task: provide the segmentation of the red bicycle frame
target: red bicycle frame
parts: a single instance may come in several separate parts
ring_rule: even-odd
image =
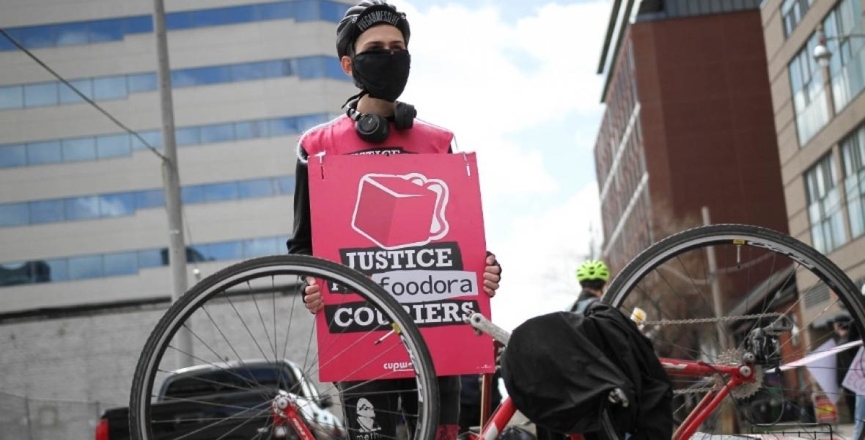
[[[688,361],[666,358],[659,358],[660,362],[670,376],[691,377],[697,378],[713,376],[719,374],[729,378],[724,386],[717,387],[706,394],[673,435],[673,440],[679,440],[691,438],[698,428],[729,394],[731,390],[745,383],[756,380],[752,368],[746,364],[736,366],[711,364],[697,361]],[[487,421],[488,410],[482,412],[482,418],[484,422],[480,435],[470,434],[470,440],[494,440],[508,424],[516,412],[516,408],[510,398],[506,397]],[[569,440],[583,440],[582,436],[578,434],[571,434]],[[490,394],[489,388],[484,388],[483,395]]]
[[[271,405],[271,409],[274,422],[274,431],[275,437],[280,437],[286,438],[288,433],[286,432],[281,436],[278,433],[279,430],[293,429],[300,440],[316,440],[303,418],[298,414],[296,402],[294,397],[284,392],[280,392],[274,399]]]

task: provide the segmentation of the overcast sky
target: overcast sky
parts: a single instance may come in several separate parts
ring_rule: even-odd
[[[416,105],[420,118],[455,131],[460,150],[477,152],[486,224],[487,248],[498,255],[504,271],[500,293],[493,301],[493,321],[510,329],[531,316],[568,307],[579,291],[575,276],[575,266],[588,253],[591,227],[600,232],[598,197],[593,150],[603,110],[600,97],[603,78],[596,73],[610,1],[466,0],[393,0],[389,1],[407,13],[413,34],[409,46],[412,56],[412,73],[402,100]]]

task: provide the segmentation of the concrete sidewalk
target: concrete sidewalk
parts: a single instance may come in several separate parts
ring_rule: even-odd
[[[854,424],[835,424],[822,427],[810,427],[802,430],[797,435],[797,429],[791,427],[785,431],[786,435],[776,434],[768,434],[749,436],[743,438],[751,438],[781,440],[799,440],[803,439],[812,440],[857,440],[852,438],[854,428]],[[535,432],[534,425],[521,413],[518,410],[508,425],[517,425],[522,427],[533,433]],[[743,435],[733,436],[718,435],[714,436],[708,435],[696,435],[691,438],[695,440],[701,439],[706,440],[727,440],[742,439]],[[832,436],[829,435],[829,426],[831,426]]]

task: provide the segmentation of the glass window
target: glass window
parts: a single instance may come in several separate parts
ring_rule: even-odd
[[[288,19],[295,18],[296,13],[295,10],[295,2],[277,2],[265,4],[257,5],[258,11],[262,20],[269,20]]]
[[[781,6],[782,19],[785,37],[789,36],[802,19],[810,7],[814,0],[784,0]]]
[[[21,28],[21,35],[18,41],[25,47],[31,49],[45,48],[54,46],[54,27],[51,25],[40,25],[38,26],[32,26]]]
[[[852,237],[855,238],[865,234],[865,126],[860,126],[854,133],[841,142],[845,179],[845,190],[848,207],[848,216],[850,223]]]
[[[253,63],[237,64],[230,66],[230,77],[233,82],[256,80],[265,78],[265,62],[257,62]]]
[[[226,8],[216,8],[212,9],[206,9],[194,11],[191,11],[191,19],[194,27],[199,27],[218,26],[226,24]]]
[[[99,197],[100,201],[99,206],[101,217],[116,217],[133,215],[135,211],[135,198],[133,193],[117,193],[104,195]]]
[[[201,203],[204,201],[203,188],[201,185],[194,185],[196,186],[181,187],[181,199],[183,203],[193,204],[197,203]]]
[[[202,250],[205,254],[207,260],[216,261],[238,260],[243,258],[243,245],[239,242],[235,241],[233,242],[214,243],[202,247]]]
[[[238,196],[238,188],[236,182],[231,182],[229,183],[224,183],[208,184],[203,186],[204,201],[209,202],[231,200],[236,200]]]
[[[68,272],[68,261],[65,257],[60,259],[53,259],[43,261],[48,265],[47,281],[50,282],[65,281],[69,279]]]
[[[104,256],[104,276],[113,276],[134,274],[138,272],[138,257],[136,252],[125,252],[119,253],[108,254]]]
[[[6,204],[0,204],[0,227],[21,226],[29,223],[29,211],[27,203],[8,203]]]
[[[95,196],[87,196],[85,197],[70,198],[65,200],[66,208],[66,220],[82,220],[100,218],[99,197]]]
[[[274,183],[273,179],[258,179],[256,180],[251,180],[238,182],[238,189],[240,199],[266,197],[270,197],[274,195]]]
[[[172,83],[173,87],[188,87],[224,83],[230,82],[230,66],[209,66],[207,67],[183,69],[172,72]]]
[[[17,51],[18,49],[9,39],[5,38],[0,38],[0,51]],[[6,32],[14,39],[20,42],[21,40],[21,28],[5,28]]]
[[[340,62],[337,58],[331,57],[327,57],[322,61],[324,61],[325,77],[327,78],[339,80],[350,80],[350,78],[342,69]]]
[[[165,23],[166,29],[171,30],[179,30],[188,29],[193,27],[192,14],[191,12],[173,12],[166,14]]]
[[[326,122],[331,119],[328,115],[322,114],[315,115],[307,115],[294,117],[295,121],[297,125],[298,132],[303,132],[318,125]]]
[[[73,22],[71,23],[62,23],[55,26],[55,39],[57,46],[77,45],[86,44],[89,42],[89,30],[90,24],[87,22]]]
[[[97,78],[93,80],[94,84],[94,95],[96,100],[124,99],[128,96],[126,78],[125,76],[117,76],[115,77],[109,77]]]
[[[123,19],[108,19],[106,20],[101,20],[90,22],[90,39],[91,43],[114,41],[118,41],[123,39]]]
[[[269,134],[267,121],[250,121],[246,122],[239,122],[235,124],[235,136],[237,140],[249,139],[252,138],[267,137]]]
[[[229,123],[227,124],[204,126],[200,128],[201,143],[205,144],[232,141],[234,140],[234,124]]]
[[[8,86],[6,87],[0,87],[0,109],[24,108],[24,99],[23,88],[20,86]]]
[[[299,0],[294,2],[295,6],[295,16],[298,21],[313,21],[322,19],[319,7],[319,0]]]
[[[180,128],[175,130],[175,142],[177,146],[196,145],[201,143],[200,138],[200,127],[187,127],[185,128]]]
[[[835,110],[840,113],[865,87],[865,38],[861,37],[865,32],[862,19],[861,2],[853,0],[842,0],[824,20],[823,26],[827,39],[827,47],[832,53],[829,66]],[[849,39],[845,36],[855,36]]]
[[[256,15],[258,5],[252,5],[246,6],[240,6],[224,8],[225,14],[224,19],[226,24],[245,23],[255,21],[259,19]]]
[[[843,244],[847,241],[842,215],[840,194],[836,185],[836,173],[833,158],[830,152],[805,174],[808,211],[811,228],[811,234],[814,247],[820,252],[829,253]]]
[[[30,202],[30,215],[31,223],[34,224],[60,222],[64,220],[64,205],[63,200],[48,200],[44,201],[36,201]]]
[[[5,146],[0,146],[0,168],[22,167],[27,165],[27,157],[25,145],[7,145]]]
[[[143,268],[155,267],[159,267],[167,265],[167,262],[163,260],[162,253],[156,249],[150,250],[143,250],[137,252],[138,256],[138,267]]]
[[[77,103],[86,102],[71,88],[65,84],[59,84],[59,98],[61,104],[72,103]],[[91,79],[83,79],[79,80],[75,80],[69,81],[74,87],[88,98],[93,99],[93,85]]]
[[[58,101],[58,88],[56,82],[51,82],[47,83],[31,84],[24,86],[24,103],[26,107],[49,106],[57,105]]]
[[[64,139],[62,142],[62,156],[64,162],[69,162],[95,160],[96,156],[96,150],[95,139],[91,137],[86,138]]]
[[[128,17],[124,19],[123,29],[126,34],[148,33],[153,32],[153,23],[151,14],[140,16]]]
[[[145,141],[152,147],[158,149],[162,147],[162,135],[161,130],[150,130],[146,131],[142,131],[138,132],[139,136]],[[132,136],[132,147],[134,150],[145,149],[146,147],[142,140],[135,136]]]
[[[103,272],[102,261],[103,259],[101,255],[94,255],[96,256],[73,257],[68,259],[69,271],[69,279],[73,280],[94,278],[103,277]]]
[[[144,209],[162,207],[165,205],[164,198],[164,191],[160,189],[152,190],[139,191],[135,193],[135,209]]]
[[[297,59],[297,74],[302,79],[313,79],[322,78],[325,76],[324,71],[324,61],[325,57],[319,56],[310,56]]]
[[[26,284],[30,284],[35,282],[32,265],[29,263],[22,263],[17,262],[13,263],[0,263],[0,286],[10,286]]]
[[[187,260],[189,262],[202,262],[207,261],[205,256],[202,251],[200,246],[187,246],[186,250]]]
[[[58,163],[62,161],[61,149],[61,145],[59,141],[49,141],[45,142],[39,142],[27,144],[27,160],[30,165],[37,165],[54,163]]]
[[[278,253],[278,244],[276,239],[272,238],[261,238],[257,239],[242,240],[244,258],[249,258],[261,256],[274,255]]]
[[[339,22],[344,16],[346,11],[350,5],[326,0],[320,0],[321,18],[324,20],[332,22]]]
[[[130,140],[128,135],[122,134],[124,135],[112,135],[100,136],[96,138],[98,157],[102,159],[107,158],[130,156],[131,152]]]
[[[788,66],[796,118],[797,132],[800,146],[804,146],[828,121],[829,117],[827,100],[823,84],[822,72],[812,55],[817,43],[817,35],[813,33],[806,45],[801,49]]]
[[[295,185],[295,176],[289,176],[287,177],[281,177],[277,178],[278,185],[280,193],[284,195],[294,195]]]
[[[143,73],[141,74],[132,74],[127,76],[129,92],[132,93],[158,90],[158,84],[156,73]]]
[[[293,76],[294,70],[292,60],[274,60],[272,61],[268,61],[261,63],[264,70],[264,76],[268,78]]]
[[[298,130],[295,118],[290,118],[269,119],[269,133],[272,137],[289,135],[298,133]]]

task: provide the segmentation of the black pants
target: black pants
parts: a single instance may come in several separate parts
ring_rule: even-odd
[[[417,383],[414,379],[377,380],[368,383],[358,382],[344,382],[338,383],[345,411],[345,421],[351,440],[365,440],[392,439],[396,437],[397,426],[403,414],[410,432],[414,429],[418,405]],[[459,420],[459,402],[460,382],[458,376],[446,376],[438,378],[441,409],[438,426],[452,425],[457,427]]]

